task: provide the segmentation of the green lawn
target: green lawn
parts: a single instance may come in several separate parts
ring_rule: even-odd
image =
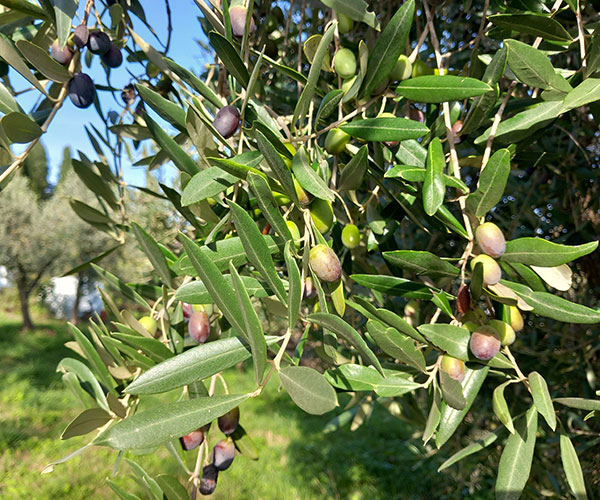
[[[260,459],[255,462],[239,455],[229,470],[221,474],[214,499],[289,499],[330,498],[334,499],[423,498],[454,498],[464,485],[457,484],[453,470],[437,475],[436,469],[449,452],[427,459],[421,458],[422,449],[413,435],[413,429],[381,408],[376,409],[368,423],[354,433],[347,428],[325,435],[320,431],[333,415],[318,417],[307,415],[296,407],[285,393],[278,391],[277,380],[272,380],[261,397],[245,402],[241,409],[241,422],[255,441],[260,451]],[[71,338],[62,322],[38,319],[39,327],[33,332],[21,333],[18,317],[0,312],[0,433],[0,497],[5,500],[29,498],[46,499],[89,499],[116,498],[104,480],[112,474],[117,454],[113,450],[93,448],[63,464],[57,465],[52,473],[41,475],[43,467],[87,443],[85,436],[62,442],[59,437],[64,427],[82,410],[64,386],[54,368],[63,356],[77,356],[62,345]],[[151,455],[131,456],[151,474],[168,473],[178,474],[177,464],[162,447]],[[252,374],[231,369],[225,376],[233,393],[253,390]],[[143,498],[147,498],[131,477],[127,464],[122,462],[114,482]],[[219,431],[213,425],[211,443],[221,438]],[[191,451],[187,458],[191,469],[196,455]],[[441,491],[453,491],[455,495],[443,496]]]

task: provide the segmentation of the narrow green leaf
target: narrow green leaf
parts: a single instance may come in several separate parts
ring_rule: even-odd
[[[312,368],[304,366],[289,366],[280,370],[279,374],[282,384],[296,405],[306,412],[315,415],[320,415],[332,410],[338,405],[337,398],[335,391],[327,381],[324,376]]]
[[[314,95],[321,70],[322,64],[326,54],[329,54],[329,48],[335,32],[336,24],[332,23],[324,33],[316,52],[309,73],[306,85],[303,90],[297,102],[294,112],[291,126],[296,127],[298,120],[303,124],[310,103]]]
[[[354,190],[358,189],[362,185],[364,176],[367,170],[368,164],[368,146],[366,145],[361,147],[358,151],[342,170],[338,189],[339,191]]]
[[[237,336],[218,340],[194,347],[174,357],[167,359],[144,372],[126,388],[125,392],[137,395],[161,393],[204,379],[233,366],[251,357],[251,351],[249,345]],[[270,346],[277,341],[278,337],[267,336],[266,341]]]
[[[16,42],[16,46],[23,55],[38,71],[51,80],[60,83],[64,83],[70,80],[71,76],[66,67],[60,64],[50,57],[47,52],[35,44],[26,40],[20,40]]]
[[[340,127],[343,131],[354,137],[368,141],[380,142],[395,141],[402,141],[412,139],[416,139],[425,135],[429,130],[425,125],[420,122],[403,118],[380,117],[378,118],[370,118],[352,121]]]
[[[532,87],[539,87],[544,89],[553,88],[559,91],[568,92],[572,89],[565,80],[566,85],[557,82],[556,77],[556,73],[550,61],[546,55],[539,50],[531,46],[513,39],[509,39],[504,41],[508,48],[508,63],[510,68],[520,81]]]
[[[369,333],[373,339],[382,350],[393,358],[398,360],[423,372],[425,371],[426,363],[422,352],[414,345],[414,340],[409,337],[402,334],[394,328],[387,327],[378,321],[368,320],[367,325]]]
[[[48,96],[44,88],[31,72],[28,67],[10,41],[4,34],[0,34],[0,57],[27,80],[46,96]]]
[[[48,19],[48,14],[41,8],[37,5],[33,4],[27,0],[2,0],[0,4],[11,9],[12,10],[23,13],[36,19]]]
[[[497,500],[518,500],[529,477],[531,468],[536,439],[536,434],[538,425],[537,410],[532,406],[525,415],[518,420],[515,428],[516,432],[509,436],[499,462],[498,473],[495,490]]]
[[[160,445],[167,441],[187,434],[211,422],[236,407],[250,396],[246,394],[241,395],[214,396],[207,398],[196,398],[189,400],[164,404],[138,413],[114,425],[95,439],[92,444],[100,446],[108,446],[115,449],[124,450],[149,448]]]
[[[257,132],[256,136],[258,147],[268,164],[277,180],[281,185],[288,196],[299,206],[299,203],[293,181],[292,174],[285,164],[281,156],[273,145],[262,132]]]
[[[482,367],[471,368],[467,367],[465,377],[462,383],[463,391],[464,396],[467,402],[466,406],[461,410],[457,410],[443,403],[442,405],[440,425],[436,434],[436,446],[439,448],[448,441],[460,424],[472,405],[486,377],[489,370],[489,366],[480,366]]]
[[[238,177],[231,174],[215,166],[203,170],[194,175],[185,187],[182,193],[181,200],[182,206],[188,206],[219,194],[238,181]]]
[[[70,31],[71,33],[72,22],[77,10],[79,2],[74,0],[53,0],[56,22],[56,30],[60,47],[64,47],[67,41]]]
[[[95,430],[104,425],[113,417],[101,408],[91,408],[85,410],[69,423],[61,435],[61,439],[66,440],[72,437],[84,435]]]
[[[567,434],[561,432],[560,437],[560,441],[561,459],[569,487],[577,500],[586,500],[587,496],[584,478],[580,463],[574,446],[571,440]]]
[[[343,90],[339,89],[334,89],[326,94],[322,100],[317,112],[315,120],[315,128],[317,128],[321,120],[324,120],[330,116],[338,107],[339,103],[344,96]]]
[[[146,301],[136,292],[129,286],[119,279],[119,278],[93,263],[91,264],[93,269],[106,280],[106,282],[110,285],[117,291],[127,298],[137,303],[149,311],[150,307]]]
[[[14,143],[24,144],[29,143],[35,139],[39,138],[44,132],[38,124],[22,112],[10,112],[2,117],[0,120],[0,125],[9,140]]]
[[[208,255],[202,251],[200,247],[181,232],[179,238],[182,243],[190,261],[209,292],[214,301],[230,323],[239,334],[245,331],[241,317],[241,313],[234,290],[231,287],[231,283],[227,282],[219,269]]]
[[[537,410],[544,418],[552,430],[556,430],[556,416],[546,381],[539,373],[534,371],[529,374],[528,378],[529,384],[533,397],[535,407]]]
[[[143,251],[150,261],[154,269],[160,277],[165,285],[172,287],[171,273],[165,257],[156,241],[138,224],[134,222],[132,225],[133,232],[137,240]]]
[[[575,246],[563,245],[551,242],[542,238],[532,238],[528,237],[507,241],[506,250],[501,259],[506,262],[516,262],[524,264],[545,267],[553,267],[562,265],[579,258],[592,252],[598,247],[598,241],[595,241],[580,245]]]
[[[275,269],[276,268],[267,245],[263,238],[257,225],[244,209],[234,202],[229,200],[228,204],[230,208],[235,226],[244,247],[247,253],[249,261],[253,264],[283,304],[287,303],[287,296],[284,286]]]
[[[482,217],[500,201],[504,193],[510,170],[510,152],[506,149],[500,149],[494,153],[487,163],[481,174],[477,190],[467,197],[467,209],[477,217]]]
[[[368,11],[368,4],[363,0],[322,0],[321,2],[332,9],[337,13],[343,14],[349,17],[355,21],[361,21],[378,31],[380,28],[380,24],[375,13]]]
[[[427,419],[423,433],[423,444],[426,445],[433,436],[440,422],[441,416],[441,407],[442,403],[441,396],[441,391],[434,382],[433,392],[434,391],[430,410]]]
[[[223,104],[218,96],[211,88],[190,71],[182,67],[172,60],[164,56],[164,61],[169,69],[175,73],[189,85],[200,94],[219,109],[224,106]]]
[[[600,100],[600,78],[587,78],[571,91],[567,95],[564,100],[563,107],[563,112]],[[600,36],[597,36],[598,40],[600,40]]]
[[[98,405],[108,412],[109,408],[104,391],[97,379],[90,369],[83,363],[75,359],[66,357],[62,359],[58,365],[56,370],[66,374],[71,373],[75,375],[88,393],[92,395]]]
[[[300,311],[302,296],[302,289],[301,274],[297,263],[292,254],[291,249],[292,242],[288,240],[285,245],[284,254],[288,276],[289,289],[288,292],[288,328],[293,331],[296,325]]]
[[[600,411],[600,400],[594,400],[582,398],[570,397],[566,397],[564,398],[555,398],[554,402],[573,408],[586,410],[591,411]]]
[[[498,437],[497,432],[489,432],[483,437],[473,442],[464,448],[454,454],[449,458],[438,468],[438,473],[466,457],[478,452],[482,450],[496,441]]]
[[[514,31],[542,38],[546,40],[563,41],[571,41],[572,38],[568,31],[555,19],[546,15],[534,13],[512,13],[508,14],[498,14],[487,17],[494,25]]]
[[[241,279],[234,265],[230,262],[229,268],[242,316],[242,321],[245,326],[246,337],[250,345],[254,365],[255,377],[258,386],[262,380],[267,360],[267,347],[262,327],[257,314]]]
[[[465,407],[467,403],[462,391],[462,387],[460,382],[450,377],[445,371],[441,370],[439,373],[440,377],[440,385],[442,392],[443,401],[449,406],[460,411]]]
[[[262,214],[272,227],[274,231],[287,241],[292,240],[292,236],[288,227],[280,211],[277,203],[273,196],[271,189],[266,181],[263,177],[249,172],[247,179],[248,183],[255,195],[257,202]]]
[[[407,0],[397,11],[378,37],[374,47],[369,56],[367,69],[363,81],[359,96],[361,98],[368,96],[387,78],[395,66],[400,55],[404,52],[412,24],[415,8],[415,4],[414,0]]]
[[[326,328],[345,340],[357,349],[363,357],[367,360],[383,375],[383,371],[378,359],[357,331],[342,319],[331,314],[322,313],[308,315],[307,319],[320,325],[321,327]]]
[[[382,397],[397,397],[412,392],[418,388],[422,387],[422,385],[411,380],[407,377],[403,376],[388,376],[383,379],[376,385],[375,390],[376,394]]]
[[[171,475],[165,474],[160,474],[156,477],[156,481],[160,488],[164,493],[167,500],[189,500],[189,495],[185,487],[181,484],[177,478]]]
[[[498,386],[494,390],[492,400],[494,412],[498,418],[513,435],[515,431],[512,419],[504,394],[504,389],[513,382],[507,381]]]
[[[427,275],[433,278],[448,277],[457,277],[460,273],[460,269],[446,261],[429,252],[422,251],[399,250],[395,251],[383,252],[383,257],[391,264],[402,268],[419,275]]]
[[[230,435],[234,442],[237,450],[248,459],[255,460],[259,460],[259,453],[258,448],[250,436],[246,432],[242,426],[238,424],[236,430]]]
[[[100,224],[109,225],[114,224],[114,221],[104,213],[78,200],[70,199],[69,203],[74,212],[83,220],[91,224]]]
[[[247,88],[249,82],[250,76],[247,68],[244,64],[237,51],[230,41],[222,35],[212,30],[209,35],[210,44],[217,54],[223,63],[225,67],[243,88]]]
[[[192,304],[211,304],[213,301],[206,287],[202,281],[197,280],[185,284],[178,288],[175,296],[177,300]],[[267,297],[269,294],[262,284],[255,278],[248,276],[241,276],[244,286],[250,296],[263,297]],[[233,283],[230,275],[224,275],[225,280],[233,287]]]
[[[354,274],[349,277],[359,285],[390,295],[397,296],[401,296],[406,298],[428,300],[432,298],[432,291],[425,284],[411,281],[406,279],[392,276],[375,275],[367,274]]]
[[[87,188],[102,198],[114,209],[118,208],[117,198],[109,185],[101,176],[97,174],[86,164],[76,159],[72,159],[71,162],[74,171]]]
[[[142,100],[147,104],[160,116],[165,120],[173,125],[181,131],[185,133],[186,131],[186,113],[181,107],[170,100],[166,99],[156,92],[152,90],[145,85],[139,84],[134,84]]]
[[[470,333],[467,329],[447,324],[424,324],[418,327],[418,331],[422,334],[433,344],[440,349],[446,352],[452,356],[465,361],[469,360],[469,353],[468,346],[470,338]]]
[[[439,138],[435,137],[429,144],[427,151],[427,162],[425,168],[425,180],[423,183],[423,208],[426,214],[431,216],[436,213],[444,201],[444,196],[446,193],[446,188],[443,175],[446,164],[443,147]]]
[[[360,365],[356,364],[348,363],[326,372],[325,377],[333,386],[346,391],[373,391],[377,384],[383,380],[383,376],[376,371],[373,367]]]
[[[445,75],[441,76],[429,75],[410,78],[401,82],[396,88],[396,93],[407,99],[419,102],[428,103],[439,103],[449,101],[461,100],[482,95],[493,90],[491,86],[484,82],[473,78],[451,75]]]
[[[303,146],[299,148],[292,161],[292,169],[296,178],[302,187],[311,194],[318,198],[331,201],[332,203],[335,199],[335,196],[333,192],[321,178],[313,169],[310,164],[306,150]]]
[[[70,269],[62,274],[61,277],[62,277],[78,273],[78,272],[87,268],[93,263],[97,263],[105,257],[109,255],[116,250],[123,246],[120,244],[116,246],[105,251],[83,263],[78,265],[75,267]]]

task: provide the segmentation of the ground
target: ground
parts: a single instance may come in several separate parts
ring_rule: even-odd
[[[244,403],[241,409],[241,422],[259,447],[260,459],[255,462],[238,455],[230,469],[220,475],[215,499],[310,499],[447,498],[440,491],[461,491],[464,485],[455,484],[456,471],[440,474],[434,472],[451,451],[425,459],[413,427],[392,416],[382,408],[377,408],[372,417],[359,431],[352,432],[347,428],[323,435],[322,428],[335,414],[318,417],[307,415],[297,408],[285,393],[278,391],[278,381],[273,379],[262,396]],[[64,323],[37,316],[38,326],[33,332],[21,332],[18,315],[0,311],[0,431],[0,496],[5,500],[29,498],[46,499],[111,499],[116,497],[104,480],[112,474],[118,453],[105,448],[92,448],[65,463],[56,466],[53,473],[41,475],[41,469],[82,446],[90,439],[86,436],[60,441],[60,435],[65,427],[81,410],[74,398],[62,384],[56,365],[65,356],[78,356],[63,346],[65,342],[71,340]],[[179,473],[178,467],[163,447],[152,454],[141,456],[129,455],[150,473]],[[225,376],[233,393],[252,390],[252,371],[232,369]],[[128,465],[122,461],[113,482],[143,498],[149,498],[134,481]],[[214,425],[210,435],[213,443],[222,438]],[[195,453],[188,452],[188,466],[193,467]],[[491,491],[491,485],[479,483],[483,492]],[[343,396],[340,403],[348,402]]]

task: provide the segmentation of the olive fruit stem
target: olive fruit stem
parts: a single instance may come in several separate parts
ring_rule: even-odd
[[[279,350],[274,360],[273,364],[275,368],[279,373],[280,370],[280,364],[284,353],[290,340],[292,334],[292,330],[288,327],[284,336],[283,341]]]
[[[508,346],[504,346],[504,353],[510,361],[512,363],[513,367],[519,378],[519,381],[521,381],[529,388],[528,380],[520,369],[517,363]]]
[[[441,362],[443,355],[439,355],[435,363],[431,368],[431,372],[428,378],[422,385],[422,387],[426,389],[434,382],[438,372],[441,365]]]

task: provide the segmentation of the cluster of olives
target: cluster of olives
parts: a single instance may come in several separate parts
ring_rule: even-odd
[[[102,61],[107,67],[116,68],[122,64],[123,58],[120,48],[112,42],[107,34],[101,31],[90,31],[86,25],[82,24],[75,28],[65,47],[61,48],[58,40],[53,41],[50,51],[51,57],[61,65],[69,66],[76,50],[80,50],[86,47],[93,54],[100,55]],[[68,95],[73,104],[79,108],[87,108],[94,102],[96,91],[93,81],[89,75],[81,72],[76,72],[68,83]]]
[[[211,463],[203,467],[199,490],[202,495],[210,495],[215,491],[219,472],[228,469],[231,465],[235,456],[235,444],[231,436],[237,428],[239,423],[239,408],[237,407],[217,419],[219,428],[226,436],[226,438],[216,443],[211,452]],[[203,443],[210,427],[210,423],[184,436],[180,437],[180,441],[182,448],[186,451],[193,450]]]

